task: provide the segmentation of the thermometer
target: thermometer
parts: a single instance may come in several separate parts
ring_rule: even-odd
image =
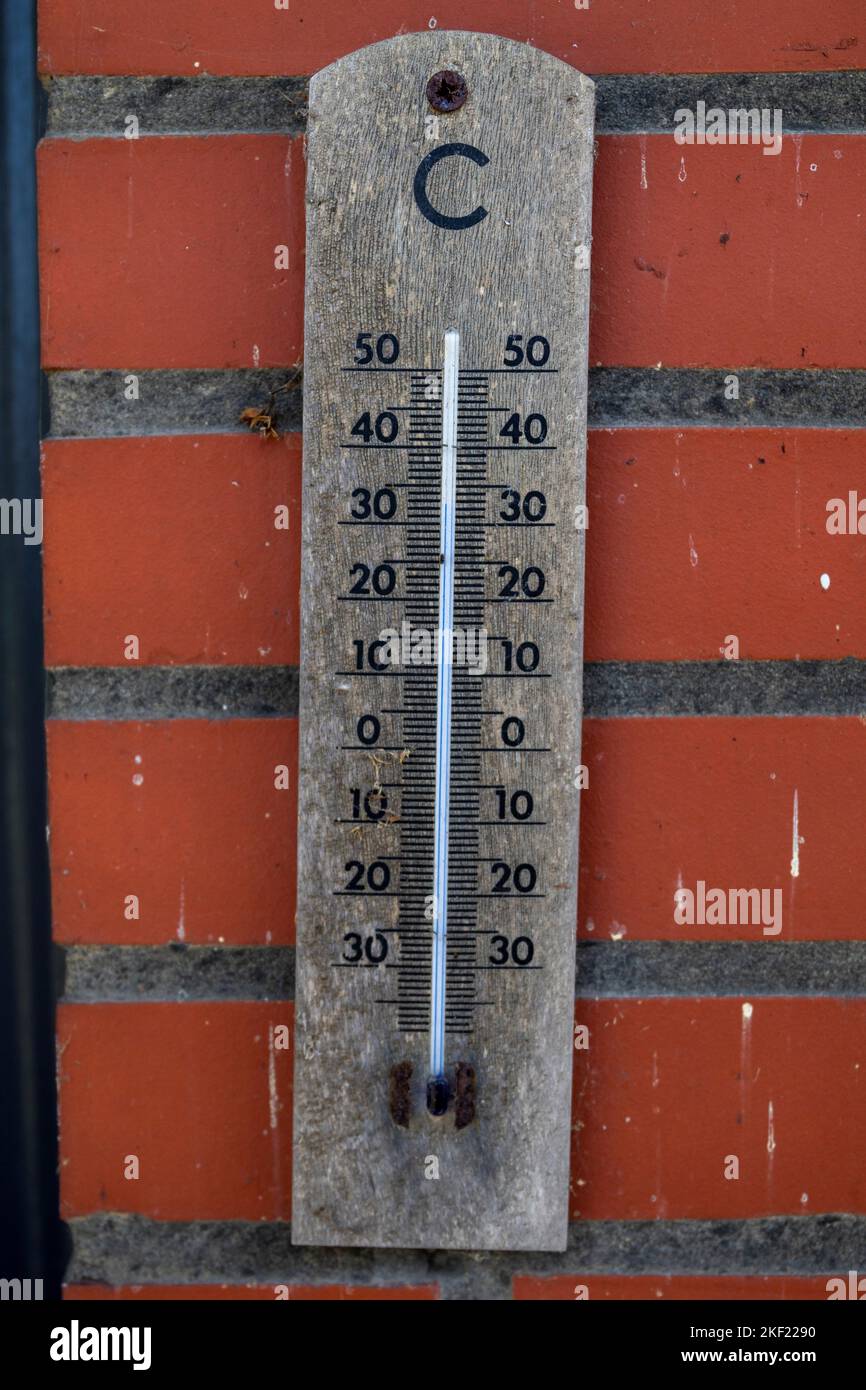
[[[563,1250],[567,1233],[580,763],[587,327],[593,115],[592,82],[550,55],[494,36],[434,31],[373,44],[320,72],[311,82],[308,139],[297,994],[292,1229],[297,1244]]]

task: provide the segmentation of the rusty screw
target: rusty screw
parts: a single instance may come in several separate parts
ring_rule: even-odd
[[[463,106],[467,98],[468,92],[465,80],[462,75],[452,70],[443,70],[434,74],[427,83],[426,92],[429,104],[435,111],[447,113],[457,110]]]

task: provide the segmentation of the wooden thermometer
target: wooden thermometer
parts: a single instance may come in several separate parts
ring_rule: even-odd
[[[565,1248],[567,1232],[580,767],[586,372],[594,85],[567,65],[526,45],[487,35],[436,31],[399,37],[353,53],[313,77],[309,105],[304,413],[300,828],[292,1238],[300,1244],[553,1250]]]

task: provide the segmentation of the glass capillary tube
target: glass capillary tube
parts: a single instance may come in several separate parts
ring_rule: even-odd
[[[427,1094],[428,1109],[435,1114],[443,1114],[448,1102],[448,1087],[445,1075],[445,1054],[447,951],[447,908],[449,833],[455,561],[459,332],[451,328],[445,333],[442,396],[442,436],[438,642],[434,832],[433,917],[431,968],[429,1076]]]

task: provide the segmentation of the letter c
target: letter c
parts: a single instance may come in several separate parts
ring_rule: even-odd
[[[439,146],[424,158],[416,171],[413,188],[415,200],[422,214],[433,224],[448,230],[462,230],[477,224],[487,216],[487,210],[480,204],[473,212],[461,217],[452,217],[439,212],[430,202],[426,189],[427,178],[435,165],[444,158],[459,155],[471,160],[481,168],[489,162],[489,158],[475,146],[463,143],[450,143]]]

